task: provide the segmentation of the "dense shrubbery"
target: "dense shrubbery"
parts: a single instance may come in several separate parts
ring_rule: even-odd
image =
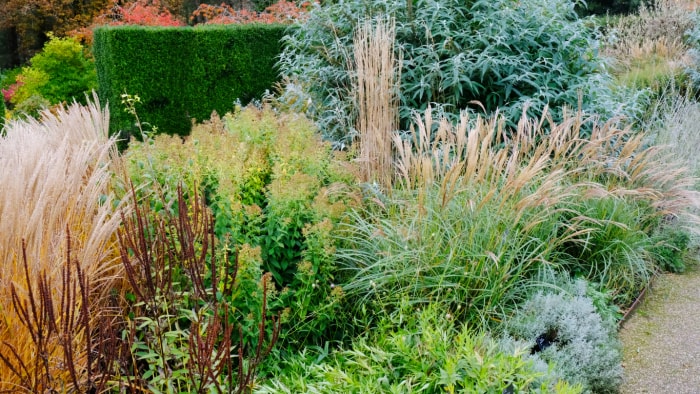
[[[400,87],[400,113],[403,127],[407,128],[414,110],[423,110],[431,103],[436,103],[447,113],[455,115],[465,108],[503,114],[512,127],[524,112],[538,118],[547,104],[555,119],[561,119],[560,107],[565,105],[606,116],[624,114],[634,117],[639,112],[634,96],[619,100],[615,97],[625,92],[613,86],[613,82],[603,68],[592,28],[576,16],[571,2],[565,0],[516,2],[509,0],[467,2],[422,0],[414,3],[386,0],[378,2],[341,1],[314,9],[307,21],[285,38],[285,49],[279,65],[312,101],[308,110],[328,137],[337,140],[352,138],[357,108],[353,98],[353,75],[348,65],[352,63],[353,32],[359,17],[371,17],[388,14],[396,19],[396,48],[402,55]],[[306,98],[288,90],[288,101],[307,102]]]
[[[100,289],[105,296],[87,306],[96,324],[115,328],[78,337],[75,346],[104,355],[104,362],[90,362],[74,387],[89,385],[92,377],[105,377],[93,383],[122,387],[203,392],[216,386],[233,390],[252,384],[262,392],[312,390],[346,393],[349,387],[376,392],[407,391],[414,389],[502,392],[507,389],[562,393],[614,388],[619,362],[615,349],[595,344],[616,344],[609,327],[620,316],[612,301],[627,302],[648,279],[648,262],[640,269],[624,259],[648,257],[652,248],[665,244],[683,247],[663,227],[674,228],[668,217],[681,218],[695,195],[688,189],[686,174],[640,143],[642,138],[608,124],[593,128],[590,140],[578,139],[583,119],[570,116],[544,136],[535,122],[522,122],[515,139],[504,139],[504,124],[495,120],[435,124],[429,111],[416,125],[415,146],[407,142],[397,146],[398,162],[392,191],[368,184],[360,195],[351,163],[340,159],[320,140],[312,123],[300,114],[279,114],[269,108],[248,107],[198,126],[186,140],[162,135],[131,146],[125,157],[139,210],[124,214],[119,239],[123,272],[113,267],[112,283]],[[571,290],[575,295],[537,295],[533,289],[561,286],[561,278],[586,275],[592,284]],[[535,355],[535,364],[526,357],[539,336],[552,330],[564,341]],[[106,308],[117,306],[122,312],[118,320],[106,322]],[[130,188],[117,183],[116,193],[126,204]],[[570,331],[570,318],[591,330]],[[496,339],[503,329],[517,340]],[[267,381],[254,383],[256,371],[262,371]],[[25,127],[14,123],[12,136]],[[270,350],[276,357],[261,361]],[[578,333],[596,334],[580,340]],[[114,342],[121,332],[126,340]]]
[[[330,234],[346,208],[352,175],[341,167],[342,161],[335,159],[328,144],[321,142],[312,123],[298,115],[277,116],[269,109],[246,108],[221,119],[217,118],[196,127],[184,143],[177,137],[158,136],[153,142],[132,145],[128,153],[134,179],[138,183],[147,183],[173,198],[174,182],[185,179],[189,190],[202,190],[215,218],[213,230],[219,240],[231,250],[246,249],[256,256],[249,269],[257,271],[257,277],[268,271],[274,280],[269,286],[275,295],[270,301],[271,309],[284,312],[284,323],[290,327],[282,333],[282,340],[305,339],[312,341],[322,338],[339,309],[343,293],[335,280],[334,242]],[[247,300],[236,307],[245,315],[250,307]]]
[[[121,102],[121,95],[126,93],[140,96],[143,105],[139,110],[142,121],[147,122],[170,134],[186,135],[190,131],[193,120],[200,121],[208,119],[213,110],[223,113],[232,110],[237,99],[246,103],[263,95],[278,79],[277,70],[274,66],[275,58],[281,50],[279,41],[286,29],[282,25],[245,25],[241,26],[206,26],[195,28],[125,26],[103,27],[95,31],[95,44],[93,49],[97,66],[100,97],[114,106]],[[114,111],[111,126],[114,133],[120,130],[136,132],[131,115],[122,111]]]
[[[38,111],[43,108],[65,102],[77,101],[85,104],[88,94],[97,87],[97,78],[93,61],[86,56],[85,50],[75,39],[51,37],[44,47],[42,51],[30,59],[30,66],[22,68],[21,74],[17,76],[18,86],[11,98],[15,110],[34,116],[38,115]]]
[[[223,3],[220,5],[200,4],[190,17],[190,21],[199,24],[231,24],[244,23],[291,24],[304,19],[307,12],[312,3],[308,2],[302,3],[300,7],[296,3],[284,0],[281,0],[271,5],[267,6],[263,12],[259,12],[245,9],[237,10],[229,5]]]
[[[128,109],[118,115],[144,138],[118,156],[105,136],[106,117],[96,109],[46,112],[43,121],[11,122],[0,142],[6,176],[0,198],[5,249],[0,302],[6,315],[0,330],[0,390],[17,384],[27,391],[329,392],[614,392],[621,376],[615,325],[630,302],[660,269],[681,270],[693,240],[685,226],[697,225],[698,181],[681,164],[697,173],[696,134],[685,129],[696,106],[687,95],[677,113],[645,115],[663,130],[653,137],[620,127],[617,119],[588,118],[586,112],[605,107],[615,113],[613,80],[601,71],[586,24],[571,17],[571,3],[544,3],[475,2],[470,5],[422,1],[373,3],[396,14],[404,83],[402,90],[375,87],[391,85],[391,55],[381,67],[347,66],[342,50],[372,61],[391,52],[392,21],[360,18],[366,38],[354,40],[352,23],[338,23],[337,40],[326,47],[331,67],[313,76],[315,94],[341,88],[333,100],[321,103],[299,89],[310,85],[288,84],[282,101],[267,96],[265,103],[243,107],[195,126],[187,138],[151,134],[152,126],[171,133],[171,125],[143,117],[139,90],[116,92]],[[358,116],[363,143],[337,153],[318,134],[344,139]],[[320,47],[326,34],[313,24],[288,37]],[[501,109],[508,116],[479,117],[457,110],[479,98],[487,113]],[[284,58],[296,73],[322,62],[319,57]],[[587,88],[582,111],[546,107],[546,103],[577,105],[577,87]],[[367,10],[358,3],[339,3],[328,7],[348,12],[353,21]],[[322,117],[321,129],[293,108],[309,109]],[[44,149],[35,140],[51,135],[60,149]],[[382,163],[373,163],[368,146],[389,154]],[[86,144],[95,139],[98,156],[83,159]],[[334,21],[321,7],[311,19]],[[529,97],[531,117],[519,117]],[[394,130],[400,108],[404,131]],[[362,85],[364,96],[354,95],[354,84]],[[591,80],[606,82],[592,90]],[[652,143],[670,144],[672,151]]]
[[[378,329],[353,340],[351,348],[338,351],[322,361],[312,362],[313,354],[303,354],[289,361],[288,372],[256,389],[255,393],[356,393],[410,393],[420,391],[432,393],[444,392],[453,393],[502,393],[506,392],[579,393],[579,388],[557,381],[556,377],[546,372],[537,371],[532,363],[524,358],[530,350],[520,344],[514,344],[508,341],[497,341],[482,334],[478,334],[456,324],[448,312],[436,305],[432,305],[421,311],[406,307],[380,322]]]

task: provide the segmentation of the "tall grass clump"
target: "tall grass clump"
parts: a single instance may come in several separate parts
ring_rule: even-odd
[[[435,125],[430,108],[423,117],[418,117],[412,138],[404,141],[396,134],[398,188],[389,195],[372,196],[368,211],[355,213],[351,222],[345,226],[341,238],[346,244],[339,254],[347,275],[344,288],[347,293],[370,305],[367,310],[393,309],[405,298],[418,305],[440,300],[451,315],[480,326],[499,319],[521,296],[520,283],[551,269],[549,262],[557,242],[550,242],[558,213],[557,204],[571,195],[565,187],[565,171],[559,169],[549,170],[550,152],[547,148],[528,150],[532,145],[527,133],[519,133],[519,140],[499,149],[504,140],[504,122],[495,119],[471,121],[465,113],[457,126],[443,118]]]
[[[89,323],[93,328],[102,316],[99,309],[119,275],[115,234],[121,219],[112,213],[121,203],[115,200],[110,187],[115,153],[114,141],[107,138],[108,114],[94,102],[82,107],[77,104],[43,113],[41,120],[11,121],[5,127],[5,134],[0,141],[0,163],[2,167],[0,201],[1,230],[0,235],[0,301],[3,317],[0,321],[0,352],[14,368],[7,365],[0,369],[0,388],[12,391],[40,392],[72,386],[69,382],[82,382],[85,376],[69,377],[69,369],[64,366],[67,346],[66,341],[71,341],[76,353],[72,359],[77,364],[73,370],[82,374],[89,370],[90,348],[84,342],[91,333],[77,329],[67,337],[62,336],[67,332],[57,330],[55,316],[48,314],[50,301],[60,306],[64,324]],[[77,261],[80,265],[76,274],[73,267]],[[36,359],[44,360],[40,366]]]
[[[353,47],[357,80],[355,86],[357,98],[358,112],[356,128],[359,134],[359,159],[362,170],[362,180],[367,181],[374,181],[386,187],[391,185],[392,177],[392,135],[398,128],[398,86],[400,74],[394,48],[396,27],[394,20],[376,19],[373,24],[370,19],[358,26]]]
[[[682,164],[695,179],[695,189],[698,188],[697,178],[700,174],[700,164],[697,152],[698,140],[698,123],[700,119],[700,107],[689,89],[682,93],[675,85],[669,85],[660,93],[659,98],[651,109],[646,126],[649,131],[649,143],[662,147],[672,155],[674,160]],[[682,272],[693,253],[687,253],[693,250],[697,242],[693,221],[684,220],[675,216],[670,216],[661,222],[656,235],[659,241],[654,253],[657,260],[662,263],[662,268],[675,272]],[[694,213],[698,215],[697,208]]]
[[[696,176],[700,175],[700,161],[698,157],[698,150],[700,134],[700,104],[688,93],[683,93],[670,85],[663,93],[661,98],[651,110],[647,127],[650,131],[649,135],[650,143],[659,146],[663,146],[670,150],[675,158],[682,163]]]
[[[692,9],[694,5],[690,2],[667,0],[661,0],[648,4],[642,3],[636,12],[616,19],[606,27],[606,39],[603,44],[602,53],[611,60],[612,71],[622,83],[642,88],[650,87],[659,93],[670,80],[683,80],[684,69],[689,65],[690,58],[688,52],[690,48],[686,39],[687,32],[695,25]]]
[[[570,173],[569,177],[577,191],[575,197],[568,202],[561,220],[561,234],[568,234],[560,250],[568,258],[561,261],[568,272],[583,277],[607,290],[614,291],[614,301],[620,305],[628,305],[648,282],[652,273],[664,264],[655,248],[669,240],[656,235],[670,222],[697,223],[695,212],[698,205],[698,194],[694,189],[696,179],[671,152],[663,147],[649,145],[645,142],[648,137],[629,128],[620,129],[612,121],[593,127],[590,138],[577,142],[578,147],[566,154],[555,156]]]
[[[615,289],[616,302],[626,303],[647,283],[654,268],[652,261],[653,231],[661,219],[673,216],[690,216],[687,209],[697,202],[697,193],[692,190],[693,178],[676,166],[657,148],[647,148],[642,144],[644,137],[629,130],[616,128],[614,121],[591,127],[590,139],[578,137],[588,121],[579,113],[565,113],[564,121],[558,124],[550,121],[545,134],[543,127],[546,118],[535,120],[522,119],[515,134],[508,136],[504,131],[504,122],[497,119],[469,119],[465,113],[457,126],[443,118],[436,123],[428,110],[424,118],[418,118],[412,135],[394,138],[397,154],[396,175],[399,185],[389,196],[377,192],[368,196],[367,211],[356,211],[343,229],[341,240],[346,244],[338,253],[346,274],[343,287],[359,308],[376,313],[394,310],[403,298],[418,306],[439,300],[452,316],[478,327],[502,319],[524,296],[528,288],[562,271],[571,276],[581,276],[608,289]]]

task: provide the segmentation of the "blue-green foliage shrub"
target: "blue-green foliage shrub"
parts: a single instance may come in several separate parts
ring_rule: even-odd
[[[236,100],[247,102],[260,97],[279,79],[274,61],[281,51],[280,40],[285,30],[285,26],[269,25],[228,25],[224,26],[204,26],[195,28],[126,26],[101,27],[95,30],[93,51],[95,55],[99,85],[98,93],[103,102],[108,102],[113,108],[118,106],[124,93],[139,96],[143,105],[139,110],[140,119],[169,134],[187,135],[193,120],[202,121],[209,118],[213,110],[222,113],[232,110]],[[122,110],[112,110],[111,131],[124,130],[134,132],[133,117]]]
[[[619,112],[624,101],[628,112],[633,114],[637,107],[634,100],[618,100],[617,96],[627,93],[615,91],[612,79],[605,70],[598,49],[592,24],[578,18],[571,0],[535,0],[518,2],[511,0],[446,1],[422,0],[411,2],[392,0],[361,2],[342,0],[329,5],[319,6],[312,11],[307,22],[284,37],[285,48],[280,58],[279,67],[296,85],[286,91],[288,101],[305,104],[305,108],[318,122],[322,131],[334,140],[339,141],[352,137],[356,108],[352,95],[352,73],[348,69],[352,52],[353,32],[360,18],[390,15],[396,19],[396,48],[402,53],[400,92],[400,115],[404,128],[408,124],[413,110],[422,110],[430,103],[439,103],[447,114],[456,114],[466,108],[492,113],[498,109],[512,125],[517,122],[524,109],[531,116],[540,117],[545,106],[549,105],[556,120],[563,105],[608,115]],[[299,86],[305,96],[300,99]]]
[[[506,325],[508,334],[518,340],[523,340],[531,346],[531,358],[539,362],[543,361],[553,366],[555,375],[572,384],[580,384],[586,393],[616,393],[622,378],[622,360],[621,345],[617,336],[617,326],[611,314],[604,319],[598,312],[592,300],[587,296],[588,286],[585,281],[579,280],[565,285],[559,293],[537,293],[522,305],[521,309]]]

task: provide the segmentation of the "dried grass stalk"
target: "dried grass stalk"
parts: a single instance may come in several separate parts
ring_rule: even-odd
[[[77,104],[43,113],[42,119],[10,122],[5,129],[6,134],[0,141],[0,218],[0,308],[2,315],[0,322],[0,353],[12,347],[17,356],[29,365],[35,357],[29,332],[23,326],[11,303],[11,287],[16,293],[15,299],[26,300],[40,293],[35,280],[30,284],[26,277],[41,278],[45,283],[62,284],[65,264],[80,262],[85,279],[90,283],[91,294],[85,297],[97,306],[120,275],[116,234],[121,219],[112,213],[117,205],[111,196],[110,187],[113,178],[112,167],[116,153],[114,140],[108,138],[108,112],[101,109],[96,101],[83,107]],[[50,371],[58,381],[70,382],[66,369],[58,368],[61,360],[58,354],[60,338],[49,338],[48,354],[41,355],[53,363]],[[8,367],[0,369],[0,390],[9,389],[16,393],[23,385]],[[43,298],[57,300],[66,299],[59,286],[55,286]],[[80,304],[82,297],[69,297],[76,302],[70,306],[76,316],[89,309]],[[90,308],[92,316],[84,318],[99,319],[97,308]],[[77,363],[86,363],[86,354],[74,357]],[[85,370],[84,365],[76,367],[78,371]],[[86,349],[77,343],[75,349]],[[76,336],[75,341],[79,342],[83,339]],[[75,282],[68,287],[75,288]]]
[[[358,114],[356,128],[359,133],[359,159],[362,170],[362,180],[367,181],[374,181],[386,187],[390,187],[392,178],[392,134],[398,127],[398,88],[400,73],[394,47],[395,35],[395,23],[393,19],[379,19],[368,20],[361,24],[356,32],[354,43],[354,54],[356,77],[355,93],[358,106]]]
[[[432,110],[428,108],[423,117],[417,114],[411,140],[402,139],[396,132],[393,138],[396,154],[396,178],[403,188],[422,190],[439,181],[446,204],[450,196],[471,184],[489,185],[490,192],[480,204],[486,204],[496,195],[501,202],[510,201],[521,211],[537,205],[551,207],[573,196],[581,198],[622,197],[648,201],[659,216],[685,217],[691,223],[700,223],[692,213],[700,206],[700,194],[693,188],[698,179],[671,155],[671,151],[659,146],[646,147],[644,134],[616,127],[616,120],[591,126],[593,130],[589,138],[580,138],[582,125],[592,122],[583,118],[580,113],[565,113],[563,121],[558,124],[550,123],[546,130],[542,127],[543,121],[521,120],[516,131],[505,135],[502,123],[496,119],[485,120],[479,117],[471,123],[466,112],[462,114],[459,124],[453,125],[442,118],[434,129]]]

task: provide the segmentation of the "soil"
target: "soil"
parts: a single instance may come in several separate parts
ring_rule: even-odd
[[[640,305],[629,320],[625,322],[620,332],[623,348],[624,380],[620,392],[624,394],[641,393],[651,393],[696,394],[700,393],[700,269],[695,267],[683,274],[665,274],[658,277]]]

